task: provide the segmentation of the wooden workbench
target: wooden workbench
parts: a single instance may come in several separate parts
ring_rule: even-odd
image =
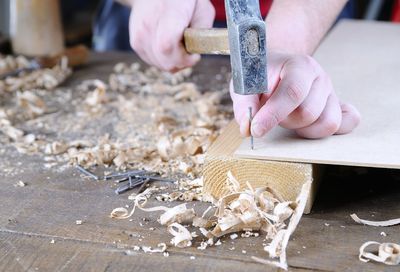
[[[208,248],[203,251],[196,249],[201,239],[194,241],[195,247],[182,249],[169,247],[170,257],[164,257],[158,253],[147,254],[140,252],[128,256],[123,251],[137,245],[155,246],[161,242],[169,243],[170,237],[165,228],[157,223],[155,214],[148,214],[138,211],[131,220],[116,220],[108,217],[111,209],[128,205],[127,195],[114,195],[114,184],[83,179],[73,167],[60,166],[46,170],[42,156],[19,155],[12,147],[0,146],[0,271],[274,271],[276,270],[254,262],[249,257],[253,255],[262,257],[266,255],[262,248],[262,238],[240,239],[232,241],[229,237],[222,239],[222,246]],[[311,214],[303,217],[288,246],[288,259],[291,271],[375,271],[379,270],[398,271],[398,267],[390,267],[372,263],[365,264],[358,260],[358,250],[360,245],[368,240],[400,242],[400,227],[378,228],[356,225],[348,214],[355,212],[362,218],[379,220],[400,217],[400,171],[357,168],[328,167],[322,180],[321,187]],[[94,54],[87,67],[78,70],[66,84],[71,85],[88,78],[102,78],[106,80],[114,64],[119,61],[136,60],[132,54]],[[222,58],[204,59],[193,75],[207,89],[218,83],[211,75],[222,66],[229,67],[229,60]],[[194,203],[194,209],[205,208],[204,203]],[[20,180],[26,183],[25,187],[13,186]],[[83,224],[77,225],[76,220],[82,220]],[[149,206],[155,205],[160,203],[149,202]],[[383,230],[387,237],[379,235]]]

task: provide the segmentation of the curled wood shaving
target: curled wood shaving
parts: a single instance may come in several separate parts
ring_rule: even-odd
[[[160,216],[159,221],[161,225],[169,225],[176,222],[179,223],[185,223],[192,222],[193,218],[195,217],[195,213],[193,209],[189,209],[186,207],[186,203],[181,204],[171,208],[163,206],[159,206],[148,208],[144,207],[147,201],[149,193],[150,187],[146,191],[133,197],[134,205],[130,213],[126,208],[121,207],[113,210],[110,215],[111,218],[122,219],[126,219],[130,217],[134,214],[136,207],[142,210],[147,212],[164,211],[164,213]]]
[[[31,91],[26,91],[22,92],[18,91],[16,95],[17,101],[17,105],[21,108],[25,110],[27,115],[28,115],[28,118],[32,119],[36,117],[44,114],[46,110],[46,106],[44,102],[44,101]]]
[[[125,219],[129,218],[134,214],[136,207],[138,207],[145,211],[162,210],[167,210],[170,208],[164,207],[158,207],[155,209],[144,209],[143,207],[146,203],[148,198],[156,191],[159,189],[155,188],[149,187],[151,188],[148,188],[143,192],[139,194],[130,196],[129,199],[134,201],[134,205],[130,213],[126,208],[121,207],[117,208],[116,208],[111,212],[110,216],[111,218],[120,219]]]
[[[358,223],[361,224],[372,226],[381,227],[386,227],[390,226],[399,225],[400,223],[400,218],[396,219],[387,220],[383,221],[372,221],[361,219],[355,214],[352,214],[350,215],[353,220]]]
[[[193,239],[193,238],[190,232],[185,227],[178,223],[173,223],[168,226],[168,229],[169,233],[173,235],[173,238],[171,240],[171,244],[175,245],[174,246],[183,248],[184,247],[190,247],[192,244],[191,240]]]
[[[121,219],[125,219],[131,217],[129,216],[129,212],[126,208],[120,207],[118,208],[116,208],[111,212],[110,217],[112,218]]]
[[[164,243],[159,243],[156,248],[154,248],[147,246],[143,246],[141,247],[142,249],[145,253],[164,253],[167,249],[167,245]]]
[[[227,180],[226,180],[229,190],[230,188],[231,193],[235,193],[239,191],[240,189],[240,184],[238,180],[234,177],[231,171],[228,171],[227,176]]]
[[[360,261],[364,262],[368,262],[371,260],[389,265],[400,265],[400,245],[392,243],[380,243],[373,241],[368,241],[361,246],[359,256]],[[372,245],[379,245],[377,253],[378,254],[367,251],[367,247]]]
[[[14,141],[18,141],[22,139],[24,134],[25,133],[21,130],[12,126],[10,121],[6,119],[0,119],[0,132],[1,132],[7,136],[10,139]]]
[[[94,90],[88,94],[85,100],[86,104],[93,107],[101,104],[107,102],[108,99],[106,94],[107,86],[105,83],[100,80],[96,79],[97,80],[92,80],[84,82],[88,85],[87,88],[94,88]]]
[[[165,211],[165,213],[160,216],[160,224],[163,225],[170,225],[170,224],[175,222],[180,223],[188,223],[192,221],[195,215],[194,209],[187,209],[186,205],[185,203],[176,206]]]
[[[301,218],[305,208],[307,202],[308,196],[311,186],[311,180],[303,185],[300,193],[296,201],[296,207],[289,221],[288,227],[284,230],[281,230],[279,235],[276,235],[272,241],[269,248],[267,246],[266,250],[270,255],[270,257],[274,256],[279,257],[279,262],[277,261],[264,260],[253,256],[252,258],[257,261],[263,263],[267,263],[278,267],[287,270],[288,266],[286,256],[286,248],[290,237],[296,228]]]

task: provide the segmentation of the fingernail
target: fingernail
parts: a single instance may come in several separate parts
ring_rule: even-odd
[[[266,132],[266,131],[265,127],[258,123],[255,123],[251,125],[251,131],[253,136],[256,137],[262,137]]]

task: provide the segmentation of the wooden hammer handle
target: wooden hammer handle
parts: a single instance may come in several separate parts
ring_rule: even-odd
[[[184,44],[186,49],[188,53],[197,54],[209,54],[230,55],[228,33],[227,29],[221,29],[217,28],[209,29],[201,29],[187,28],[184,32]]]

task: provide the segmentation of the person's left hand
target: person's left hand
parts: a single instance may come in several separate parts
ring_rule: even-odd
[[[248,112],[248,108],[252,107],[254,116],[251,126],[251,134],[255,137],[262,137],[277,125],[293,130],[300,136],[306,138],[321,138],[336,134],[345,134],[350,132],[360,123],[360,115],[356,108],[349,104],[341,103],[335,93],[330,78],[316,61],[311,56],[291,55],[271,52],[268,57],[268,81],[270,93],[259,95],[241,95],[234,93],[232,82],[230,90],[236,120],[240,126],[241,136],[249,136],[250,132]]]

